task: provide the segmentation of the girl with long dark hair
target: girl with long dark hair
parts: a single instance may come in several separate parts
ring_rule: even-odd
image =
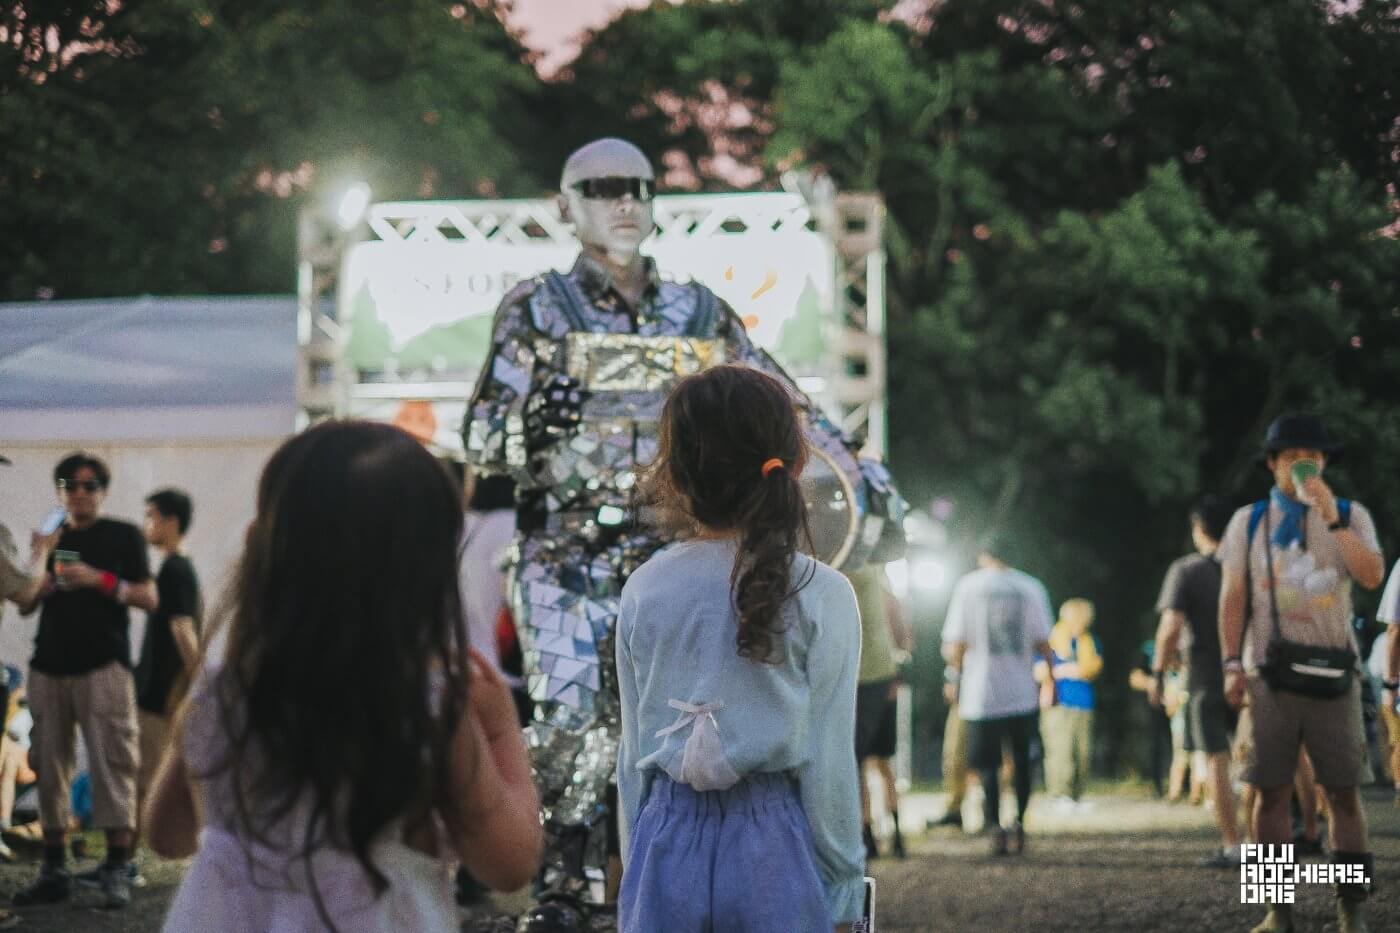
[[[632,575],[622,591],[616,641],[622,732],[618,779],[624,861],[618,920],[624,933],[721,929],[782,933],[838,929],[861,916],[864,862],[853,742],[860,625],[853,589],[840,573],[799,552],[807,520],[798,478],[808,457],[802,432],[786,387],[759,370],[721,365],[679,382],[661,414],[659,454],[643,485],[655,508],[690,525],[686,539],[661,551]]]
[[[484,883],[503,890],[518,887],[534,875],[541,847],[538,807],[509,690],[466,640],[457,581],[456,546],[462,523],[459,494],[441,466],[418,442],[395,427],[361,422],[329,422],[290,439],[272,456],[260,479],[256,513],[222,621],[227,642],[223,657],[208,659],[179,718],[178,737],[161,768],[148,817],[147,837],[157,853],[174,857],[199,851],[166,918],[166,933],[262,933],[327,929],[347,933],[457,929],[451,873],[458,858]]]

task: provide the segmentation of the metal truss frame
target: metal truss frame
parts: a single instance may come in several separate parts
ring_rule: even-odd
[[[832,273],[837,327],[829,365],[830,395],[841,408],[843,428],[867,435],[870,448],[883,455],[886,441],[886,374],[884,336],[884,253],[882,248],[883,202],[876,194],[837,194],[830,203],[811,205],[793,193],[739,194],[661,196],[654,205],[659,238],[667,241],[721,237],[755,229],[780,230],[796,227],[817,231],[834,243],[836,262]],[[340,266],[349,246],[364,238],[411,245],[456,242],[527,245],[572,245],[576,242],[552,199],[388,202],[371,205],[364,225],[346,234],[329,219],[307,213],[299,226],[298,333],[300,360],[297,379],[299,427],[348,413],[357,378],[343,361],[346,314],[336,306]]]

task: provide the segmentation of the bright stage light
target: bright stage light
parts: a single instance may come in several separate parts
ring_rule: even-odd
[[[345,191],[340,200],[337,208],[336,217],[339,227],[344,231],[349,231],[359,224],[370,204],[371,191],[367,183],[361,182],[355,182]]]
[[[910,562],[904,558],[885,564],[885,571],[892,593],[900,600],[906,599],[909,591],[910,573]]]
[[[915,558],[911,563],[909,569],[909,579],[913,586],[924,591],[936,591],[942,589],[948,582],[949,570],[947,564],[938,558],[930,556],[921,556]]]

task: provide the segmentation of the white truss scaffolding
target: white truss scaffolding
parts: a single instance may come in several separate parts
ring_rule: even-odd
[[[839,406],[845,429],[866,433],[873,448],[883,455],[885,447],[884,255],[881,243],[884,204],[873,194],[839,194],[831,204],[812,207],[795,193],[754,194],[661,196],[655,201],[656,239],[669,243],[724,237],[753,231],[814,230],[833,243],[837,264],[831,271],[836,307],[827,309],[835,329],[826,367],[829,397]],[[319,223],[308,215],[301,225],[298,287],[301,364],[297,381],[301,426],[348,413],[357,377],[342,361],[346,313],[336,306],[338,276],[345,253],[353,243],[365,238],[406,246],[453,243],[531,246],[573,246],[577,243],[552,199],[522,200],[389,202],[371,205],[365,226],[354,235],[342,234],[331,222]],[[441,398],[440,387],[407,385],[402,398]],[[380,396],[390,388],[377,384],[372,391]]]

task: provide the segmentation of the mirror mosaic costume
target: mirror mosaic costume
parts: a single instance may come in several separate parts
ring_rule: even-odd
[[[719,363],[743,363],[793,383],[774,360],[751,342],[738,315],[703,284],[662,281],[652,261],[634,254],[630,260],[645,262],[646,286],[634,307],[618,289],[603,264],[583,254],[567,274],[553,272],[525,281],[504,298],[494,321],[491,349],[466,416],[464,435],[469,464],[482,471],[508,473],[518,484],[518,530],[509,558],[509,593],[536,715],[526,734],[546,830],[546,853],[536,892],[542,903],[603,904],[610,826],[616,819],[610,793],[618,755],[619,711],[612,640],[621,589],[628,576],[668,541],[660,531],[635,520],[632,495],[641,471],[656,455],[658,418],[670,389],[680,378]],[[813,451],[855,501],[843,504],[866,518],[857,540],[871,543],[881,535],[884,516],[902,505],[881,464],[857,460],[853,443],[794,387]],[[651,176],[650,166],[638,149],[620,140],[600,140],[575,153],[565,171],[564,188],[592,174]],[[537,908],[520,920],[523,931],[587,928]],[[636,245],[651,231],[649,203],[645,230]]]

